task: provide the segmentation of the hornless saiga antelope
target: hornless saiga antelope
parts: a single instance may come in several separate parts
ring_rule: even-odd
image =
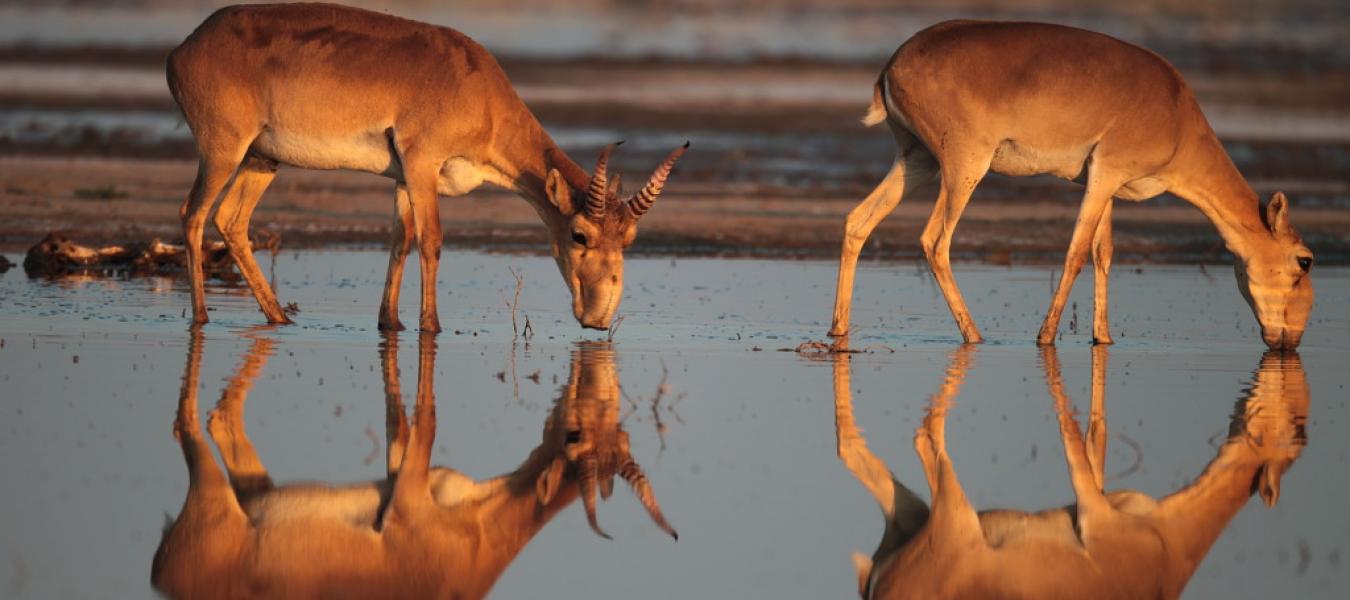
[[[260,198],[281,164],[313,169],[349,169],[379,174],[396,181],[396,208],[389,265],[378,322],[381,330],[402,330],[397,311],[403,265],[415,239],[419,248],[422,284],[420,330],[439,331],[434,282],[443,240],[437,195],[460,196],[486,182],[519,192],[536,210],[548,230],[553,256],[573,297],[572,314],[583,327],[607,329],[622,296],[623,250],[635,240],[637,220],[653,206],[683,148],[673,151],[638,193],[620,202],[619,176],[609,177],[605,166],[613,145],[602,152],[593,175],[589,175],[556,145],[518,96],[490,52],[458,31],[364,10],[329,4],[227,6],[213,14],[167,57],[167,83],[194,136],[201,157],[196,181],[180,211],[188,249],[194,323],[208,322],[200,259],[205,221],[218,198],[223,198],[214,220],[242,274],[270,323],[290,323],[253,257],[247,237],[249,220]]]
[[[607,498],[616,473],[630,485],[657,525],[674,537],[644,475],[629,453],[628,438],[619,423],[619,381],[608,345],[585,346],[573,353],[571,376],[544,425],[541,442],[516,471],[479,483],[452,469],[428,467],[435,434],[434,366],[435,344],[432,334],[420,334],[418,380],[413,424],[409,427],[401,399],[396,356],[398,337],[391,333],[382,347],[388,420],[388,476],[384,480],[345,486],[311,483],[274,486],[244,430],[243,413],[247,393],[272,351],[273,340],[258,334],[209,419],[209,434],[221,452],[226,471],[219,469],[199,428],[197,394],[203,339],[195,327],[174,428],[189,469],[189,488],[181,513],[167,529],[154,558],[151,577],[154,587],[171,598],[482,598],[518,553],[556,514],[581,496],[590,526],[607,538],[596,522],[596,488]]]
[[[1309,401],[1305,376],[1297,354],[1267,351],[1255,374],[1255,382],[1232,414],[1228,439],[1195,482],[1159,501],[1132,490],[1103,491],[1107,435],[1104,407],[1107,346],[1093,347],[1092,405],[1085,443],[1063,389],[1055,350],[1042,350],[1076,503],[1033,513],[1002,509],[976,511],[968,502],[945,447],[945,417],[972,359],[971,345],[956,351],[944,383],[913,439],[931,491],[932,509],[895,478],[883,461],[870,452],[853,419],[848,356],[836,356],[834,368],[838,452],[845,465],[879,503],[886,518],[885,534],[871,558],[855,554],[859,594],[865,598],[1176,598],[1225,527],[1257,490],[1268,507],[1278,500],[1281,476],[1299,456],[1307,440],[1304,431]]]
[[[1289,222],[1287,199],[1277,192],[1262,211],[1258,197],[1231,162],[1180,74],[1167,61],[1147,50],[1095,32],[1039,23],[948,21],[923,30],[899,47],[879,76],[864,125],[886,122],[899,145],[893,167],[878,187],[846,217],[831,336],[848,335],[852,289],[858,255],[871,232],[902,200],[938,177],[941,183],[937,201],[921,237],[923,251],[966,343],[982,341],[952,274],[949,257],[952,235],[975,187],[988,171],[1015,176],[1050,174],[1087,185],[1058,285],[1037,339],[1040,345],[1052,345],[1069,292],[1091,249],[1095,270],[1093,342],[1110,343],[1107,282],[1112,255],[1111,199],[1142,201],[1168,191],[1194,204],[1213,222],[1235,259],[1238,287],[1259,320],[1264,341],[1272,348],[1291,349],[1298,345],[1313,303],[1312,255]]]

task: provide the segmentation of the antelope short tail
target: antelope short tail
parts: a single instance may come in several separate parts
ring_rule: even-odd
[[[878,79],[874,86],[872,100],[867,112],[863,117],[861,121],[864,126],[870,127],[882,122],[886,119],[887,114],[884,96],[885,74],[883,73]]]

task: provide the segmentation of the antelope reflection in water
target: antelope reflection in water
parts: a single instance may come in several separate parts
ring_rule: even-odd
[[[154,588],[173,598],[278,597],[282,598],[403,597],[477,598],[486,595],[500,574],[550,519],[580,496],[592,529],[604,536],[595,517],[596,490],[608,498],[616,473],[628,483],[657,525],[674,537],[646,479],[629,452],[628,436],[619,423],[620,390],[613,354],[607,344],[585,344],[573,353],[570,378],[544,424],[541,442],[516,471],[479,483],[452,469],[428,466],[436,429],[433,383],[436,347],[432,334],[420,335],[417,389],[413,423],[409,426],[401,399],[397,362],[398,336],[389,333],[381,348],[387,407],[387,479],[356,485],[296,484],[275,486],[255,452],[244,428],[243,413],[248,391],[272,352],[273,340],[257,333],[209,419],[208,431],[221,453],[226,471],[219,469],[201,432],[196,405],[203,339],[194,329],[174,429],[189,469],[189,487],[182,511],[167,529],[154,558],[151,577]]]
[[[1296,353],[1266,352],[1253,381],[1231,416],[1228,438],[1202,473],[1192,484],[1158,501],[1134,490],[1102,491],[1107,438],[1104,403],[1107,347],[1093,347],[1091,412],[1085,441],[1063,387],[1055,349],[1043,349],[1042,360],[1058,423],[1076,503],[1035,513],[998,509],[977,512],[967,500],[946,449],[944,428],[947,413],[973,360],[973,350],[968,345],[954,352],[943,386],[933,398],[914,440],[933,499],[931,508],[897,480],[881,460],[869,451],[853,418],[848,356],[838,356],[833,366],[838,452],[845,465],[879,503],[886,518],[885,536],[870,559],[855,553],[859,594],[866,598],[1176,598],[1227,524],[1257,490],[1268,507],[1277,502],[1281,476],[1299,456],[1306,441],[1304,430],[1309,401],[1306,378]]]

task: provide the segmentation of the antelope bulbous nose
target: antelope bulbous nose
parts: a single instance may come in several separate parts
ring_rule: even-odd
[[[1268,332],[1263,332],[1263,339],[1270,349],[1279,351],[1296,349],[1301,341],[1302,331],[1292,331],[1286,328],[1282,328]]]
[[[599,330],[609,330],[609,322],[604,319],[596,317],[588,317],[583,315],[577,318],[578,321],[581,326],[586,329]]]

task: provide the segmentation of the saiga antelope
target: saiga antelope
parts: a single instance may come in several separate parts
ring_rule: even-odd
[[[913,440],[931,491],[932,509],[895,478],[883,461],[869,451],[853,418],[848,356],[836,356],[834,376],[838,454],[852,474],[865,486],[881,507],[887,521],[883,538],[872,558],[855,555],[859,594],[865,598],[1177,598],[1223,529],[1257,490],[1268,507],[1278,501],[1281,477],[1302,452],[1309,401],[1306,379],[1297,354],[1269,351],[1262,359],[1253,384],[1231,418],[1228,438],[1196,481],[1159,501],[1133,490],[1103,491],[1106,450],[1105,398],[1106,346],[1093,347],[1092,400],[1086,443],[1064,392],[1055,350],[1047,348],[1041,351],[1076,501],[1073,505],[1031,513],[1002,509],[976,511],[967,500],[945,446],[945,419],[971,361],[971,345],[956,351],[943,386],[935,396]]]
[[[434,285],[443,240],[437,195],[459,196],[487,182],[518,192],[534,207],[547,229],[555,261],[573,297],[572,314],[583,327],[606,329],[622,296],[623,250],[634,241],[637,220],[653,206],[683,148],[673,151],[638,193],[621,202],[617,175],[611,181],[606,170],[607,148],[590,176],[555,144],[518,96],[490,52],[458,31],[364,10],[329,4],[229,6],[214,13],[167,57],[168,86],[194,136],[200,156],[197,178],[180,211],[187,247],[194,323],[208,322],[200,257],[205,222],[217,198],[222,198],[214,222],[269,323],[290,323],[253,257],[247,237],[249,221],[258,201],[282,164],[314,169],[346,169],[375,173],[396,181],[392,246],[378,322],[381,330],[400,330],[398,299],[404,261],[416,240],[421,264],[421,331],[440,331]]]
[[[387,479],[341,487],[316,483],[275,486],[256,453],[242,422],[247,392],[271,353],[272,340],[258,335],[210,416],[208,430],[226,465],[223,473],[217,465],[198,422],[197,393],[203,341],[199,329],[194,327],[175,427],[189,470],[189,488],[180,514],[167,529],[152,563],[153,587],[171,598],[482,598],[518,553],[556,514],[581,496],[590,526],[604,536],[595,519],[596,489],[608,498],[616,473],[628,483],[658,526],[674,537],[641,470],[629,452],[628,437],[619,424],[619,386],[612,355],[605,346],[590,346],[574,352],[570,379],[544,425],[542,441],[516,471],[478,483],[453,469],[428,467],[435,434],[434,366],[436,345],[430,334],[420,334],[415,419],[409,428],[401,398],[397,366],[397,336],[391,334],[382,347],[389,434]]]
[[[924,29],[899,47],[879,76],[864,125],[888,124],[899,147],[893,166],[880,185],[847,215],[830,336],[848,335],[852,289],[858,255],[871,232],[902,200],[936,177],[941,179],[939,196],[921,237],[923,251],[966,343],[982,341],[953,276],[949,256],[952,235],[976,185],[990,171],[1013,176],[1049,174],[1087,184],[1059,281],[1037,339],[1040,345],[1052,345],[1069,292],[1091,249],[1095,272],[1093,340],[1110,344],[1107,281],[1112,258],[1111,199],[1142,201],[1168,191],[1192,203],[1211,220],[1236,260],[1237,285],[1258,319],[1266,345],[1290,350],[1298,345],[1313,303],[1312,255],[1289,222],[1287,199],[1277,192],[1262,211],[1258,197],[1231,162],[1180,74],[1168,62],[1148,50],[1090,31],[1038,23],[949,21]]]

